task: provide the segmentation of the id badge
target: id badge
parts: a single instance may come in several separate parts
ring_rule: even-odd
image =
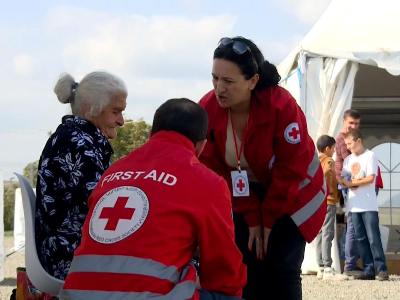
[[[233,192],[233,196],[238,197],[242,197],[249,196],[249,184],[247,174],[247,172],[243,170],[241,171],[231,171],[232,187]]]

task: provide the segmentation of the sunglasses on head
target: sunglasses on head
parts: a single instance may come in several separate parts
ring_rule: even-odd
[[[227,37],[223,37],[225,38],[221,38],[218,44],[218,48],[223,47],[225,47],[231,44],[232,44],[232,49],[236,54],[241,55],[247,52],[248,50],[251,54],[251,50],[248,45],[241,41],[237,41]]]

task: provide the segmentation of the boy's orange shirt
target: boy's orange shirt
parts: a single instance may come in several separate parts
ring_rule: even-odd
[[[337,187],[338,183],[336,179],[335,168],[335,163],[332,157],[330,157],[323,153],[320,153],[319,157],[328,188],[329,193],[327,197],[327,204],[330,205],[337,205],[335,204],[339,202],[339,192]]]

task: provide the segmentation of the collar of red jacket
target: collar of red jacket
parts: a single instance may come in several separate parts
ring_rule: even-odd
[[[194,153],[195,153],[195,147],[192,141],[183,135],[175,131],[171,131],[163,130],[158,132],[151,136],[150,141],[156,141],[156,140],[174,144],[178,144],[181,145]]]

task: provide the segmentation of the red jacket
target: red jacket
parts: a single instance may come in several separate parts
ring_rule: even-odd
[[[243,214],[249,226],[262,224],[266,227],[271,228],[277,219],[285,215],[290,215],[294,221],[299,227],[306,241],[310,242],[317,234],[322,225],[326,212],[326,190],[323,174],[314,144],[307,131],[307,126],[304,114],[288,91],[280,87],[274,87],[255,92],[252,97],[248,125],[244,133],[243,139],[245,156],[250,168],[258,180],[267,189],[265,199],[257,199],[257,195],[250,193],[250,197],[232,197],[234,211]],[[228,110],[222,108],[218,105],[214,91],[211,91],[201,99],[200,103],[206,110],[209,116],[208,143],[200,158],[209,167],[224,177],[231,187],[230,168],[225,161],[225,149],[227,134]]]
[[[163,131],[156,134],[143,146],[112,165],[104,174],[89,199],[89,211],[84,225],[81,244],[75,252],[70,271],[66,279],[61,296],[67,299],[96,299],[95,295],[105,295],[110,298],[118,296],[146,299],[158,295],[167,295],[174,299],[198,299],[198,294],[195,290],[196,271],[190,263],[198,247],[200,258],[200,281],[202,288],[213,291],[235,296],[240,296],[246,281],[246,271],[239,249],[235,246],[231,203],[228,188],[223,178],[214,173],[197,160],[193,143],[180,134],[170,131]]]
[[[376,183],[375,184],[376,188],[381,189],[383,189],[384,185],[383,187],[383,181],[380,168],[378,165],[376,180]]]

